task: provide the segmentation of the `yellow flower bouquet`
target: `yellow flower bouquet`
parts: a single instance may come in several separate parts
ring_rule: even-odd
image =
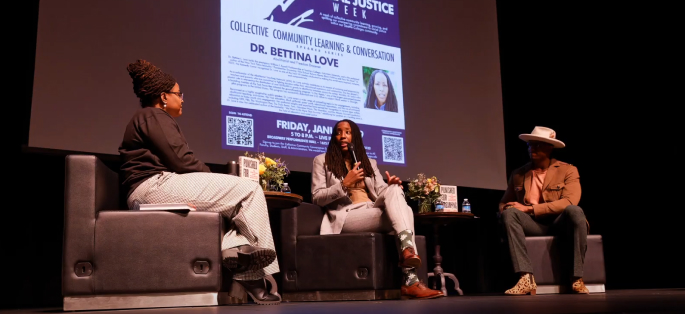
[[[263,152],[252,155],[245,151],[245,156],[259,160],[259,180],[263,190],[266,191],[274,189],[277,185],[277,189],[280,190],[284,178],[289,175],[290,171],[284,161],[279,158],[274,159],[265,156]]]
[[[435,201],[441,197],[440,190],[440,182],[435,176],[428,178],[423,173],[419,173],[416,178],[412,180],[410,178],[408,185],[408,190],[407,195],[412,199],[418,201],[419,207],[419,213],[423,213],[430,212]]]

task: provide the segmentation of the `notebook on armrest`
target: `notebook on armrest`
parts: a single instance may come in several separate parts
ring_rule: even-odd
[[[140,204],[139,207],[140,210],[156,210],[177,211],[189,211],[194,210],[190,205],[182,203],[164,203],[160,204]]]

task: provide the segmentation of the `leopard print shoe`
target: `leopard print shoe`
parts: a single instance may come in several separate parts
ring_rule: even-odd
[[[525,295],[529,294],[532,295],[536,295],[537,286],[534,280],[534,276],[530,273],[526,273],[521,276],[517,284],[512,288],[505,291],[505,294],[510,295]]]
[[[585,285],[583,279],[581,278],[577,278],[572,284],[572,289],[573,293],[582,294],[589,294],[589,291]]]

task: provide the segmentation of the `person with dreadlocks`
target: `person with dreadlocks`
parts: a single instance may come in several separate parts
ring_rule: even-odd
[[[123,163],[121,167],[124,188],[127,192],[127,206],[133,210],[139,209],[139,204],[172,203],[190,204],[197,211],[218,212],[230,222],[230,228],[222,240],[222,263],[233,273],[233,278],[241,285],[257,304],[280,304],[280,296],[272,294],[266,288],[265,278],[279,271],[273,239],[270,226],[265,197],[261,188],[256,182],[227,174],[211,173],[209,168],[194,155],[175,119],[182,115],[183,95],[175,78],[143,59],[129,64],[127,69],[133,82],[133,90],[139,99],[142,108],[136,111],[127,126],[119,150]]]
[[[383,177],[378,169],[376,161],[367,157],[359,127],[352,120],[341,120],[335,124],[326,153],[316,156],[313,163],[311,190],[313,203],[325,208],[327,213],[324,215],[320,230],[321,235],[363,232],[393,232],[398,236],[400,255],[400,265],[404,274],[404,283],[401,288],[402,299],[423,299],[442,297],[442,291],[429,289],[426,285],[418,280],[415,269],[421,266],[421,260],[414,244],[414,232],[413,211],[406,203],[400,179],[385,172],[388,182],[384,182]]]

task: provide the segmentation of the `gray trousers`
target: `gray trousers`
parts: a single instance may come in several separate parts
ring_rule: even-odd
[[[397,234],[402,231],[409,229],[414,233],[414,218],[412,209],[407,205],[403,191],[398,185],[392,184],[373,202],[357,203],[350,206],[350,211],[346,217],[341,233],[372,232],[393,233]],[[414,236],[412,236],[412,245],[416,249],[414,242]],[[417,250],[415,254],[419,254]]]
[[[222,239],[222,250],[228,249],[242,245],[251,245],[275,250],[264,193],[258,183],[242,178],[224,174],[199,172],[182,174],[163,172],[162,174],[153,176],[141,183],[128,198],[128,205],[130,209],[137,210],[141,204],[180,203],[196,205],[197,211],[204,211],[217,212],[227,219],[229,223],[229,229]],[[279,272],[277,259],[269,265],[261,269],[234,274],[233,279],[240,280],[255,280]]]
[[[583,277],[584,259],[587,247],[587,228],[586,219],[583,211],[579,206],[569,205],[559,216],[543,217],[543,219],[535,220],[529,215],[517,209],[513,208],[502,211],[502,219],[505,226],[509,244],[509,248],[515,272],[520,273],[524,272],[529,273],[533,273],[533,269],[527,253],[525,236],[541,236],[554,235],[560,237],[561,243],[567,247],[561,248],[563,250],[572,248],[573,262],[573,277]]]

